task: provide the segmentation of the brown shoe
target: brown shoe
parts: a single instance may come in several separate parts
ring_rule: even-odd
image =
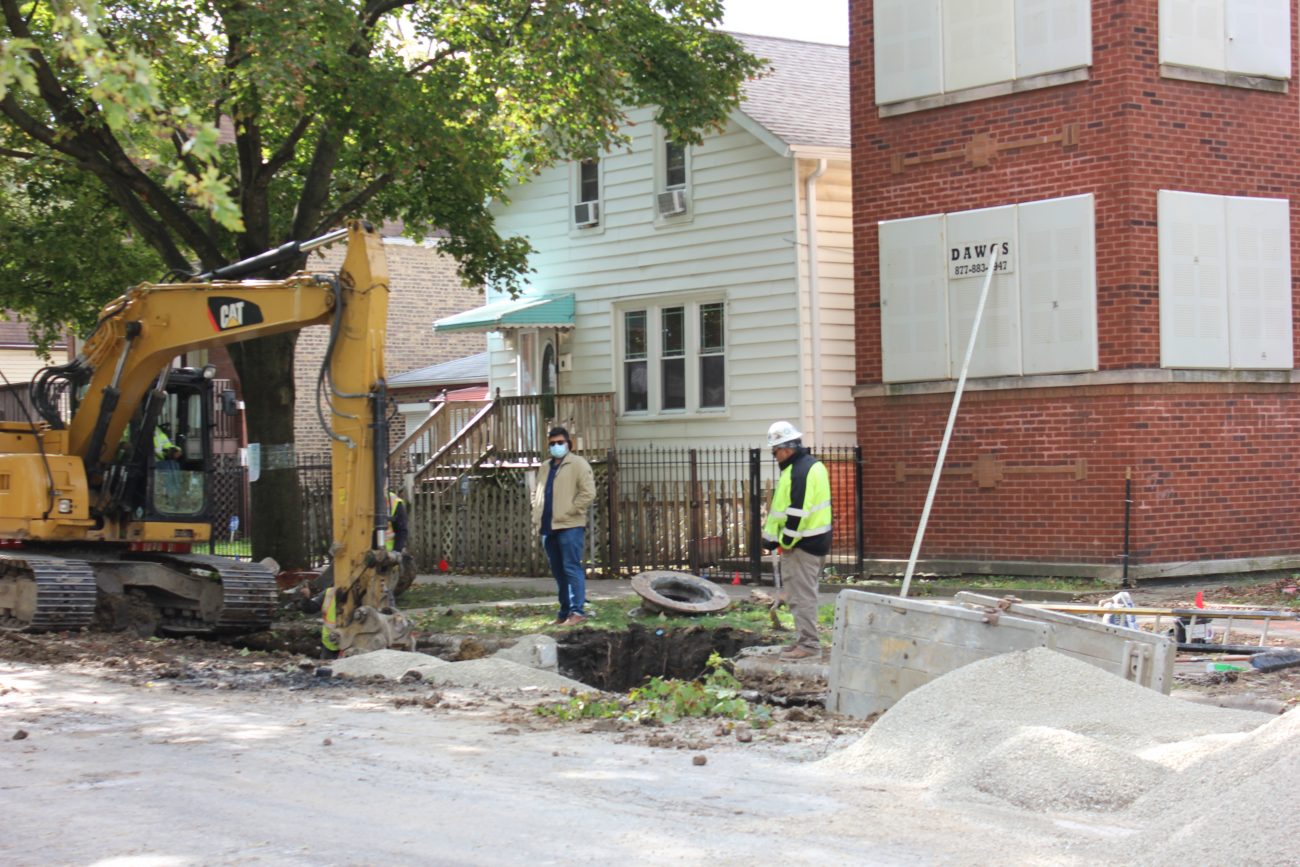
[[[563,623],[563,625],[570,626],[575,626],[580,625],[586,622],[588,618],[582,614],[572,613]]]
[[[796,646],[782,652],[779,657],[783,660],[792,661],[821,656],[821,651],[801,646]]]

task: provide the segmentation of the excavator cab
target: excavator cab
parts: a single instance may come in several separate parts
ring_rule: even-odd
[[[208,485],[212,464],[211,440],[213,396],[211,380],[212,368],[172,368],[164,373],[125,431],[115,458],[106,473],[105,496],[100,510],[105,514],[115,514],[131,521],[159,521],[185,523],[208,523],[210,511]]]

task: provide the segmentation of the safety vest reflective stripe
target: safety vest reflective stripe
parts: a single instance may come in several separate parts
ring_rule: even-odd
[[[330,633],[336,624],[337,614],[335,595],[335,590],[331,587],[325,591],[322,608],[322,617],[323,623],[321,637],[322,644],[331,651],[338,651],[338,644],[332,640]]]
[[[156,428],[153,435],[153,444],[156,457],[160,458],[164,457],[166,450],[173,447],[173,443],[164,431]]]
[[[805,506],[799,507],[793,506],[790,501],[793,485],[794,464],[784,468],[775,487],[769,513],[763,529],[764,540],[775,541],[786,551],[798,544],[801,539],[829,532],[832,523],[831,494],[827,469],[821,461],[814,461],[807,469],[804,480]],[[790,517],[798,518],[798,526],[792,530],[786,526]]]
[[[785,536],[797,539],[823,534],[830,531],[831,527],[828,525],[823,527],[811,529],[803,531],[796,531],[787,529],[783,531]]]

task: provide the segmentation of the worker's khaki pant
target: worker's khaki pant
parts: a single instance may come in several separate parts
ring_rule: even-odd
[[[797,633],[796,644],[820,652],[820,643],[817,631],[817,602],[818,584],[825,557],[813,555],[797,548],[782,552],[780,559],[781,575],[784,595],[793,615]]]

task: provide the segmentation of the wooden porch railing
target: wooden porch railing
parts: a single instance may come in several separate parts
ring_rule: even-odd
[[[447,489],[482,465],[503,466],[536,466],[540,461],[549,428],[558,424],[570,431],[577,453],[603,454],[614,447],[613,394],[594,394],[497,397],[486,401],[436,401],[429,416],[390,452],[390,463],[395,467],[406,467],[406,485],[409,491]]]

